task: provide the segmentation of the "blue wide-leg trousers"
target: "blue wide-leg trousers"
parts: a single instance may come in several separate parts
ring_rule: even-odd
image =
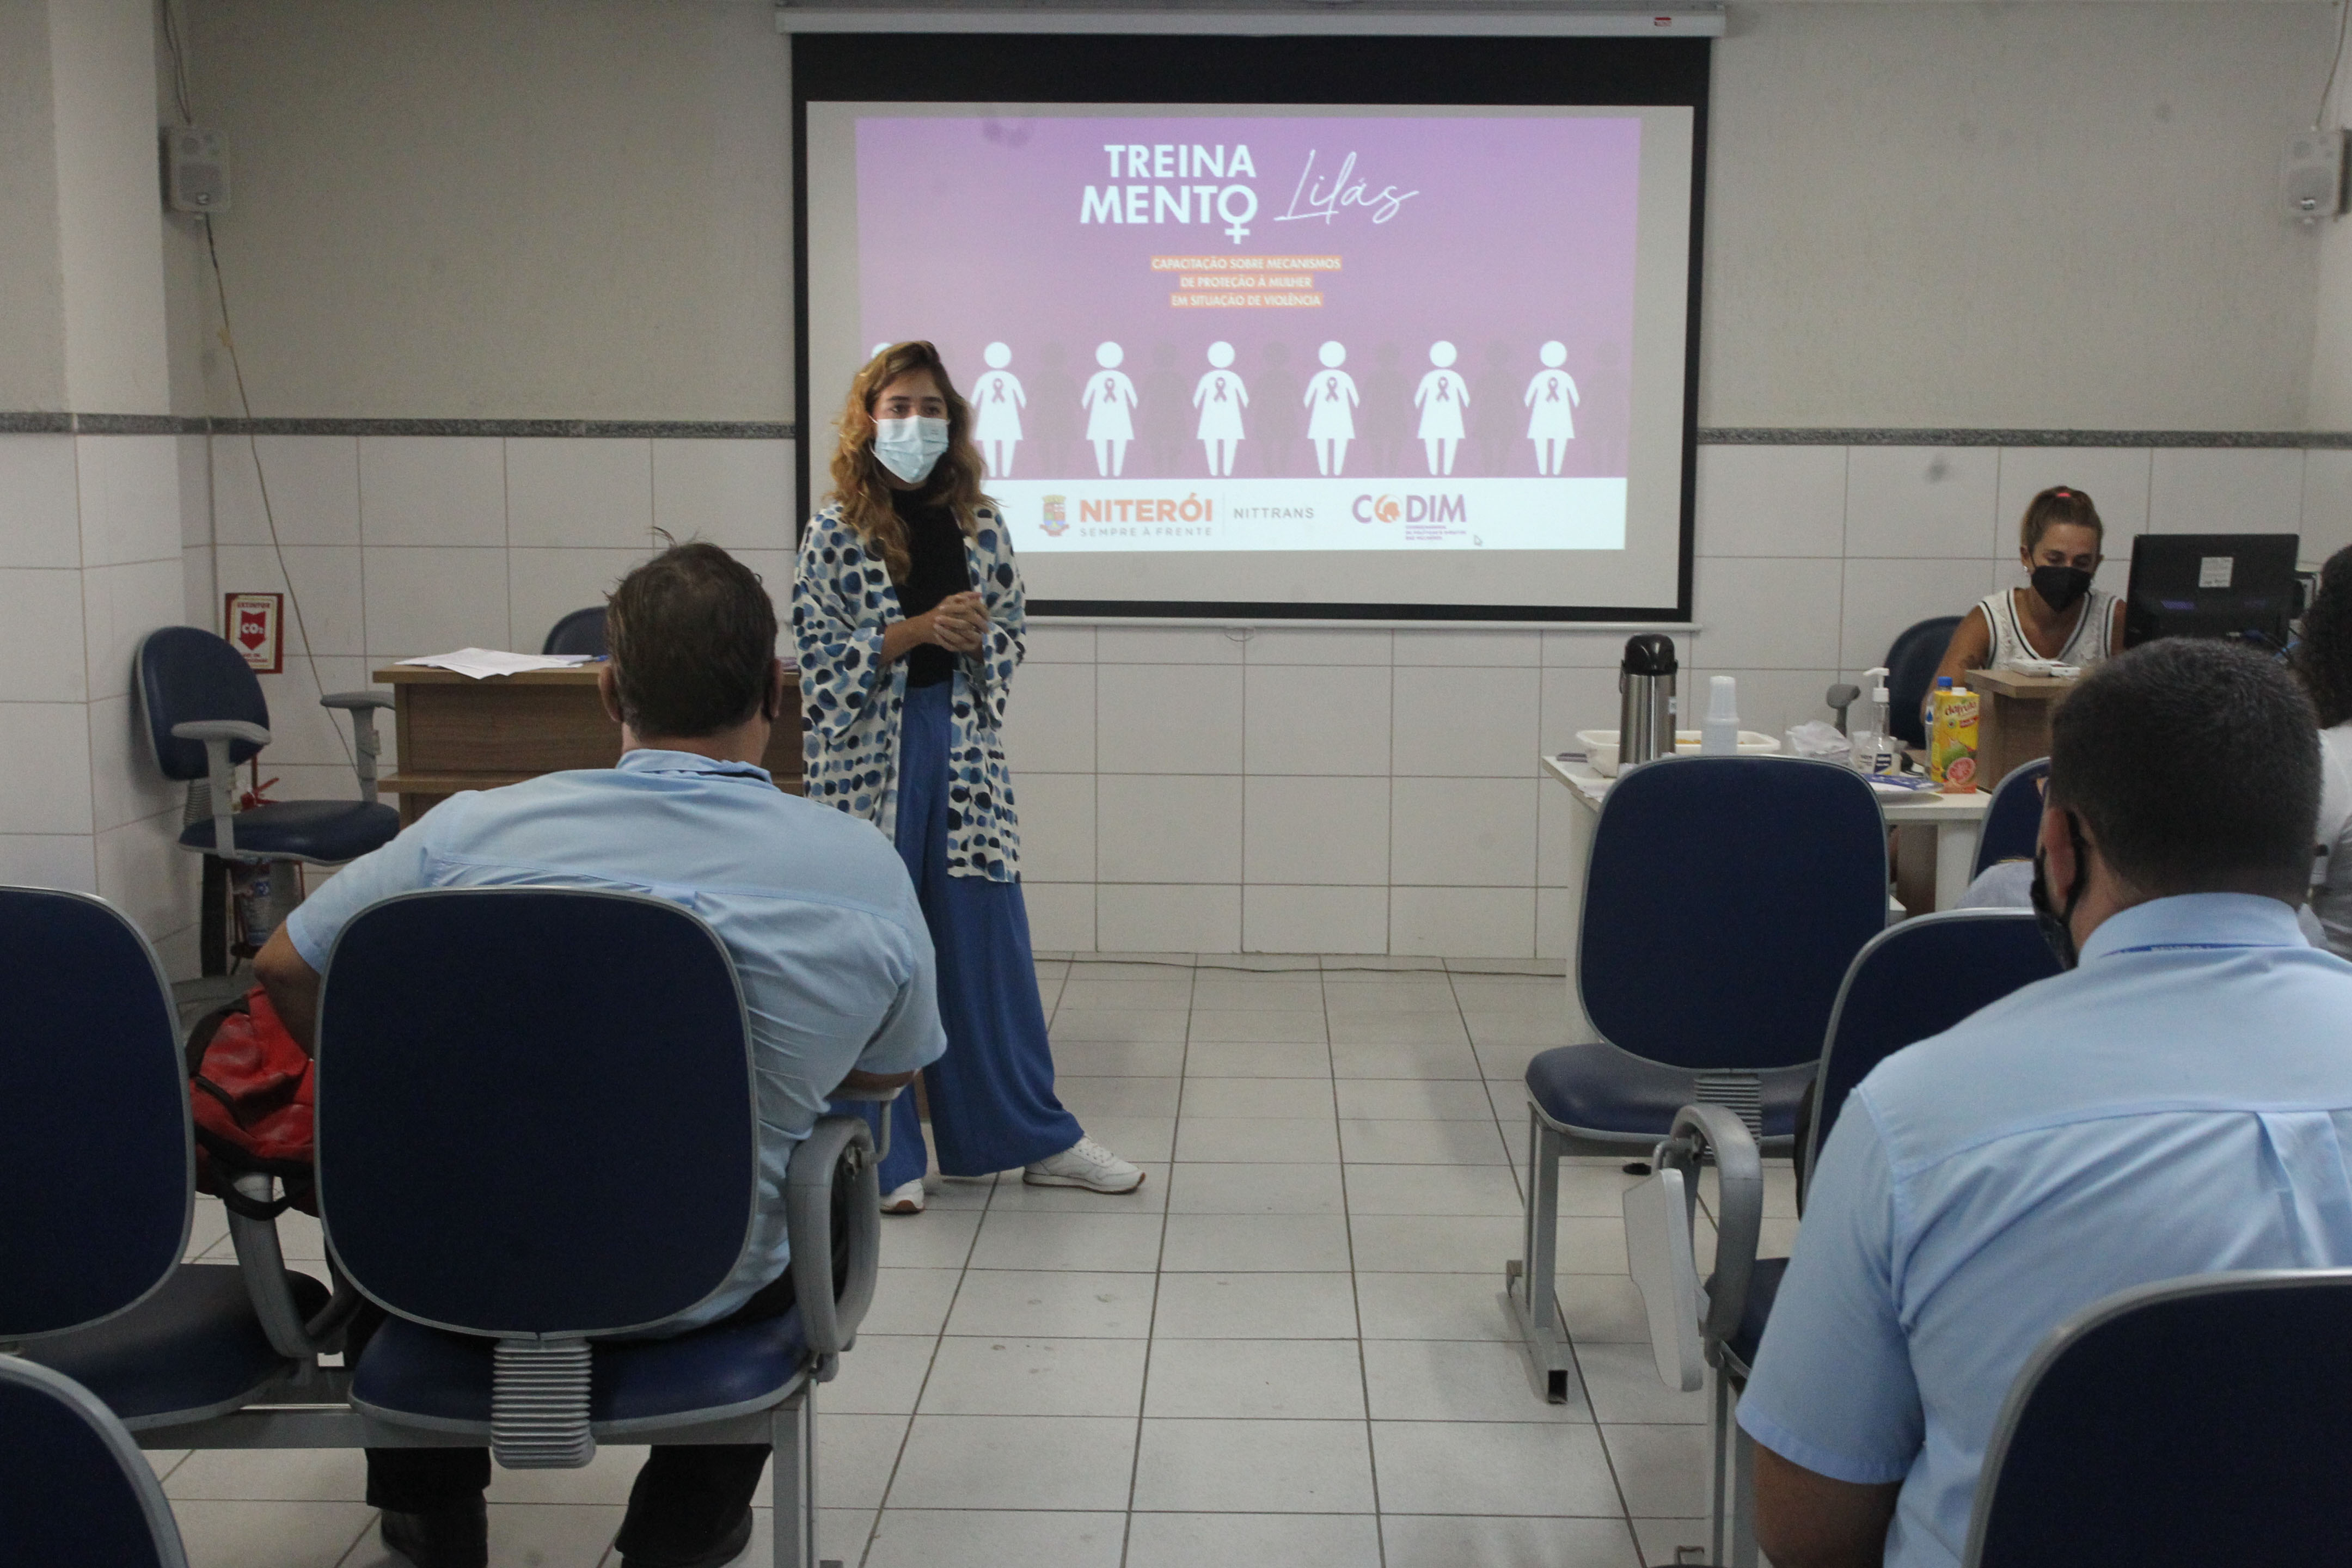
[[[946,1174],[977,1176],[1024,1165],[1068,1149],[1083,1135],[1079,1122],[1055,1097],[1052,1057],[1037,985],[1021,885],[949,874],[947,867],[950,781],[950,710],[956,681],[908,689],[900,734],[896,844],[916,889],[936,951],[939,1010],[949,1045],[943,1058],[924,1071],[940,1169]],[[878,1174],[884,1193],[923,1175],[928,1159],[912,1093],[902,1093],[893,1107],[892,1148]]]

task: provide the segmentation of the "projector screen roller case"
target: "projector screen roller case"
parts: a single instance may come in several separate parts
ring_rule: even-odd
[[[814,389],[838,388],[879,345],[916,337],[937,342],[973,412],[972,433],[1035,598],[1066,608],[1199,614],[1241,604],[1300,616],[1508,605],[1551,613],[1676,605],[1686,430],[1685,388],[1692,114],[1687,109],[1126,108],[810,104],[811,374]]]

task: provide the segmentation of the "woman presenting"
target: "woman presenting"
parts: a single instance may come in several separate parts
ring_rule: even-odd
[[[938,1006],[950,1047],[924,1079],[943,1173],[974,1177],[1022,1165],[1027,1183],[1123,1194],[1141,1184],[1143,1172],[1090,1141],[1058,1100],[1018,875],[1017,826],[1001,735],[1011,681],[1024,651],[1024,593],[1009,539],[980,485],[982,462],[970,436],[971,415],[930,342],[888,345],[856,375],[837,430],[831,495],[803,534],[794,577],[793,623],[802,681],[807,796],[872,822],[893,838],[914,882],[937,952]],[[880,1173],[886,1212],[915,1213],[923,1207],[924,1144],[909,1096],[895,1108],[892,1151]]]

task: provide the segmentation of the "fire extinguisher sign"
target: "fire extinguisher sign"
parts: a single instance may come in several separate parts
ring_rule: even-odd
[[[283,665],[282,628],[284,596],[281,593],[230,593],[225,595],[224,635],[257,674],[280,674]]]

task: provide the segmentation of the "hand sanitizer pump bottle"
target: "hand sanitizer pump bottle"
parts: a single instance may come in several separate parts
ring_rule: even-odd
[[[1892,749],[1888,735],[1890,693],[1885,682],[1890,671],[1882,666],[1864,672],[1870,694],[1861,720],[1850,730],[1851,763],[1856,771],[1868,775],[1891,772]]]
[[[1738,720],[1736,705],[1736,679],[1728,676],[1713,676],[1709,682],[1709,709],[1701,729],[1701,755],[1737,756],[1738,750]]]

